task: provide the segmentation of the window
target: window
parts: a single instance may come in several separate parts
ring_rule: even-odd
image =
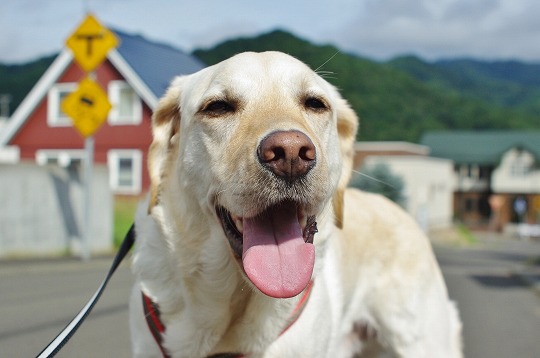
[[[65,150],[37,150],[35,158],[38,165],[44,165],[53,164],[58,165],[62,167],[68,167],[74,164],[79,164],[83,161],[85,154],[83,150],[73,149],[67,149]]]
[[[139,194],[141,190],[142,160],[142,153],[138,150],[110,150],[108,153],[108,165],[110,173],[110,184],[113,191],[120,194]]]
[[[489,180],[487,179],[489,179],[491,175],[491,171],[490,167],[486,166],[480,166],[479,169],[479,179]]]
[[[470,198],[466,198],[464,203],[465,205],[465,212],[469,212],[468,213],[476,211],[476,202],[474,199]]]
[[[48,93],[47,120],[48,125],[52,127],[61,127],[72,126],[72,122],[70,118],[61,110],[61,104],[64,99],[71,93],[75,91],[77,87],[77,83],[58,83],[51,88]]]
[[[112,106],[109,116],[109,123],[112,125],[137,125],[141,123],[142,119],[142,104],[140,99],[131,86],[127,83],[123,81],[110,81],[108,89],[108,93]]]
[[[516,177],[525,177],[530,173],[531,169],[531,165],[533,161],[527,153],[523,151],[518,151],[511,164],[510,171],[511,176]]]
[[[486,166],[482,166],[475,164],[465,164],[458,166],[456,170],[458,171],[460,177],[464,178],[468,178],[476,180],[482,180],[489,179],[490,175],[491,175],[491,171],[490,167]]]

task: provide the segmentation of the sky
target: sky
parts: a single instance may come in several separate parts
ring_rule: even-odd
[[[488,60],[504,60],[513,59],[540,64],[540,1],[536,0],[280,0],[263,1],[247,0],[0,0],[0,63],[21,63],[58,52],[62,49],[65,40],[90,11],[103,25],[134,34],[140,34],[148,39],[168,44],[188,52],[196,48],[209,47],[227,39],[243,36],[253,36],[280,28],[317,44],[332,43],[344,51],[377,60],[385,60],[402,55],[415,55],[429,61],[443,59],[467,57]]]

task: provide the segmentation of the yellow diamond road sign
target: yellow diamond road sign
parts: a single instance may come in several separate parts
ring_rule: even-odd
[[[105,93],[98,84],[89,78],[85,78],[80,83],[76,91],[67,96],[61,103],[61,110],[71,118],[76,129],[80,132],[82,136],[87,137],[91,136],[103,123],[106,119],[111,106]]]
[[[118,46],[118,40],[114,33],[101,25],[92,15],[88,15],[86,18],[69,38],[67,39],[66,44],[72,51],[76,61],[84,70],[88,72],[93,70],[103,61],[110,50]]]

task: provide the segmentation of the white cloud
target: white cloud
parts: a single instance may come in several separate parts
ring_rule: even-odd
[[[339,43],[349,49],[371,56],[386,58],[406,53],[413,53],[429,58],[468,56],[484,58],[517,58],[533,60],[540,60],[540,47],[532,45],[529,41],[540,38],[540,23],[538,19],[540,7],[538,2],[530,1],[500,0],[424,0],[409,2],[398,0],[369,0],[367,9],[343,29]]]
[[[515,58],[540,62],[540,47],[537,42],[540,37],[540,2],[533,0],[319,0],[304,1],[275,0],[270,3],[248,0],[207,0],[201,1],[179,0],[89,0],[85,2],[56,0],[19,0],[0,2],[0,63],[27,60],[57,51],[62,47],[65,39],[83,18],[88,7],[104,24],[189,50],[195,47],[212,45],[219,41],[241,35],[253,35],[276,28],[284,28],[317,43],[332,42],[346,50],[377,58],[387,58],[402,54],[415,54],[431,59],[446,57],[471,56],[490,59]]]

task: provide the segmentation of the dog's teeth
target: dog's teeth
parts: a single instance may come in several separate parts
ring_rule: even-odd
[[[300,224],[302,228],[305,228],[307,224],[307,216],[305,214],[301,213],[299,213],[298,219]]]
[[[237,229],[240,233],[243,233],[243,220],[241,218],[237,217],[236,217],[233,219]]]

